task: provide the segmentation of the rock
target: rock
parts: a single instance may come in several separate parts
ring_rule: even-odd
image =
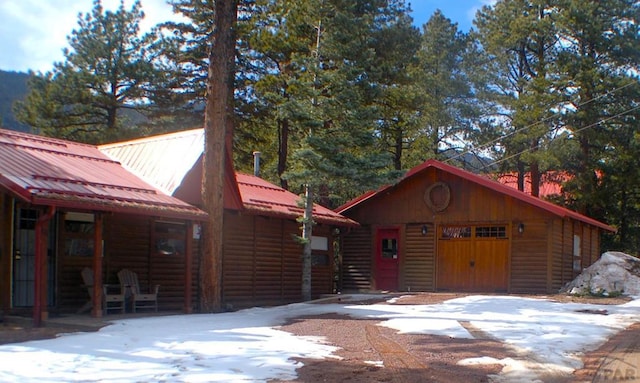
[[[621,252],[605,252],[598,261],[586,269],[577,277],[571,282],[564,286],[560,291],[566,293],[578,295],[599,295],[606,296],[624,294],[622,295],[640,296],[640,259]]]

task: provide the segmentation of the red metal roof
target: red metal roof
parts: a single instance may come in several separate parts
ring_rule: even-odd
[[[236,173],[236,177],[241,196],[246,210],[259,212],[282,217],[294,219],[303,215],[304,209],[299,204],[301,197],[284,189],[255,176],[240,173]],[[358,226],[356,222],[318,204],[314,204],[313,211],[314,220],[321,223],[338,224],[353,226]]]
[[[430,168],[434,168],[454,175],[490,189],[498,193],[504,194],[563,218],[571,218],[600,228],[612,232],[616,231],[616,229],[599,221],[525,193],[483,176],[478,175],[433,159],[430,159],[408,171],[396,184],[384,186],[376,191],[366,193],[358,197],[335,209],[336,212],[343,213],[371,198],[385,193],[399,184],[412,177],[416,176]]]
[[[147,215],[191,219],[202,219],[206,217],[206,213],[176,198],[166,195],[123,168],[120,163],[111,159],[94,146],[0,129],[0,184],[21,199],[32,204],[91,210],[126,212]]]
[[[552,171],[542,174],[541,178],[541,182],[539,190],[539,196],[542,198],[557,195],[561,195],[564,193],[562,187],[563,184],[571,179],[571,176],[565,172]],[[494,179],[503,185],[517,189],[518,188],[517,181],[518,177],[517,173],[506,173],[497,175]],[[531,173],[527,172],[524,179],[524,192],[531,195]]]

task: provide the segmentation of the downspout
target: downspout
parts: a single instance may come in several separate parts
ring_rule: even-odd
[[[36,222],[35,233],[35,241],[36,245],[35,254],[34,277],[34,293],[33,324],[34,327],[41,327],[43,319],[46,319],[48,314],[46,311],[47,288],[48,284],[47,275],[47,262],[48,234],[49,223],[56,211],[55,206],[49,206],[47,212],[39,217]]]

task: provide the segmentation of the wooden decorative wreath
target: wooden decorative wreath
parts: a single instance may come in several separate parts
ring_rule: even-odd
[[[424,200],[426,204],[432,211],[437,212],[441,212],[445,210],[449,206],[451,195],[450,188],[446,183],[442,182],[436,182],[427,188],[424,194]]]

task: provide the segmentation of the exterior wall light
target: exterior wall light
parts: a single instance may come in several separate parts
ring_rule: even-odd
[[[428,232],[428,229],[427,225],[422,225],[421,232],[422,236],[426,236]]]
[[[525,227],[524,223],[520,223],[518,226],[518,233],[522,234],[524,231]]]

